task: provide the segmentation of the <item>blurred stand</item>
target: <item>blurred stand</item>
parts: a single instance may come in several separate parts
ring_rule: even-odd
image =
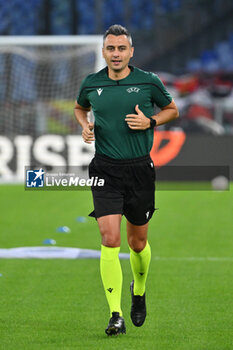
[[[214,135],[233,134],[233,73],[209,73],[201,72],[193,74],[186,74],[181,76],[177,76],[161,72],[158,74],[172,94],[176,102],[180,112],[180,118],[172,123],[165,125],[163,129],[170,130],[180,128],[187,132],[191,132],[196,133],[201,132]]]

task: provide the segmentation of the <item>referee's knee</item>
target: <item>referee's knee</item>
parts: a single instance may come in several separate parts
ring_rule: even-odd
[[[140,238],[134,237],[130,237],[130,240],[129,238],[128,243],[131,249],[138,253],[142,251],[145,247],[147,242],[147,238]]]
[[[102,240],[102,245],[106,246],[107,247],[118,247],[120,246],[121,242],[120,234],[112,233],[108,231],[103,231],[101,232]]]
[[[103,218],[99,220],[98,221],[99,229],[101,234],[102,240],[102,244],[107,247],[119,247],[121,242],[120,227],[120,222],[117,218],[113,217],[115,218],[106,217],[108,218]]]

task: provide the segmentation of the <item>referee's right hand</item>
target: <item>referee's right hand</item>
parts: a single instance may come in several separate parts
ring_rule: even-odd
[[[86,127],[84,129],[83,127],[82,136],[85,143],[91,144],[92,141],[95,141],[94,134],[94,132],[92,131],[94,128],[94,123],[88,123]]]

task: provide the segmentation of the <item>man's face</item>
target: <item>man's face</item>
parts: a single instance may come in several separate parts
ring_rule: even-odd
[[[104,59],[105,59],[107,64],[109,68],[115,72],[120,72],[124,70],[128,65],[130,58],[133,57],[134,48],[132,47],[131,46],[126,35],[121,35],[117,36],[110,34],[106,37],[104,44],[103,51],[102,49]]]

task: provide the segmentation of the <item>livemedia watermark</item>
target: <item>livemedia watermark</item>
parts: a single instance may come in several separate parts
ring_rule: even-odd
[[[25,190],[89,190],[94,187],[103,187],[105,183],[105,180],[96,176],[89,177],[86,170],[83,170],[83,167],[73,167],[74,172],[65,172],[61,171],[53,172],[46,171],[44,168],[30,169],[26,167],[25,172]]]

